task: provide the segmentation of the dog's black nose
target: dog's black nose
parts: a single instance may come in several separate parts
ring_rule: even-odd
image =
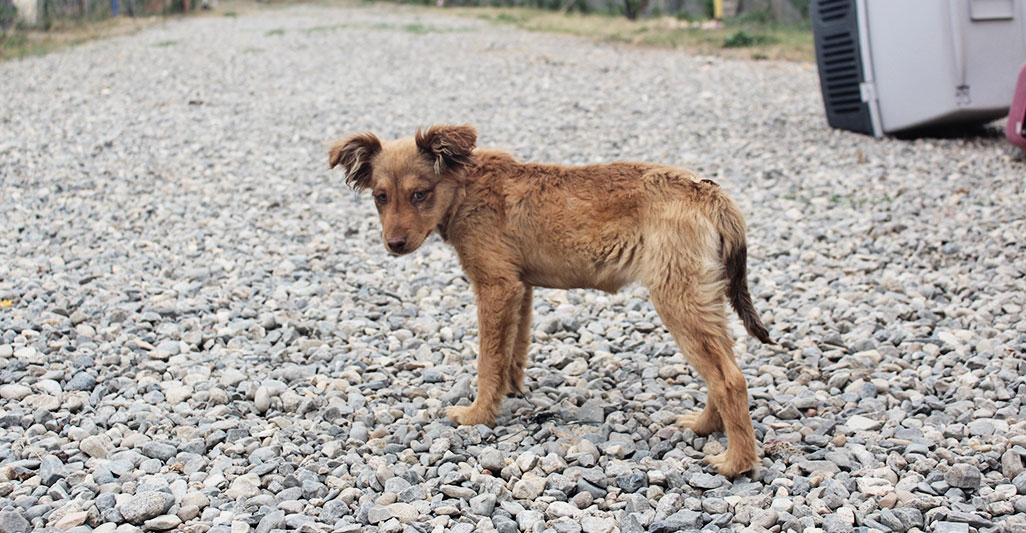
[[[388,239],[387,245],[393,252],[400,253],[404,250],[407,242],[405,237],[401,237],[396,239]]]

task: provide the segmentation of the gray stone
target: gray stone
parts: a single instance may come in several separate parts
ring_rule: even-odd
[[[701,513],[683,510],[677,512],[663,520],[653,522],[649,527],[649,533],[674,533],[686,530],[692,530],[701,526]]]
[[[182,521],[177,515],[161,515],[145,521],[144,526],[149,530],[154,530],[161,531],[173,529],[181,525]]]
[[[471,398],[473,393],[472,388],[471,379],[468,375],[457,380],[454,386],[440,397],[443,404],[450,405],[455,403],[464,398]]]
[[[496,495],[489,493],[485,493],[471,498],[469,503],[471,511],[473,514],[481,516],[491,516],[496,503]]]
[[[578,421],[582,423],[603,423],[605,420],[605,416],[604,412],[606,403],[592,399],[585,402],[579,409],[577,415]]]
[[[538,497],[544,490],[546,483],[546,479],[537,475],[530,473],[525,473],[519,482],[513,485],[512,494],[513,498],[532,500]]]
[[[91,457],[102,459],[107,458],[109,454],[107,447],[103,439],[97,436],[88,436],[79,443],[79,450]]]
[[[322,509],[320,517],[322,521],[329,524],[333,524],[343,517],[350,514],[350,510],[347,504],[343,500],[336,499],[326,503]]]
[[[644,533],[646,530],[636,513],[631,513],[624,516],[620,525],[620,529],[621,533]]]
[[[259,413],[264,413],[269,409],[271,396],[267,387],[265,386],[259,386],[256,390],[254,396],[254,406]],[[363,439],[365,442],[366,438]]]
[[[625,493],[635,493],[647,484],[647,476],[645,472],[637,471],[637,470],[625,475],[619,476],[615,479],[615,481],[618,487]]]
[[[503,515],[496,515],[491,517],[493,526],[498,533],[520,533],[517,523],[514,520]]]
[[[1016,487],[1018,494],[1022,495],[1026,495],[1026,470],[1017,475],[1012,481],[1013,485]]]
[[[93,376],[86,372],[78,372],[65,385],[65,390],[74,391],[91,391],[95,388],[97,381]]]
[[[158,441],[153,441],[143,445],[140,451],[144,456],[160,460],[166,462],[174,457],[177,453],[177,448],[170,444]]]
[[[414,485],[398,493],[398,501],[406,503],[410,503],[414,501],[427,499],[426,492],[423,486],[419,485]]]
[[[387,520],[394,516],[387,506],[373,505],[368,509],[367,516],[367,521],[371,524],[378,524]]]
[[[1005,478],[1011,480],[1023,472],[1024,468],[1020,454],[1012,450],[1006,450],[1001,458],[1002,472]]]
[[[936,521],[931,524],[932,531],[935,533],[969,533],[969,525],[966,523],[943,521]]]
[[[945,474],[944,479],[950,486],[965,489],[975,490],[979,488],[983,476],[977,467],[968,464],[960,463],[952,466]]]
[[[536,524],[540,524],[544,523],[544,517],[541,512],[534,510],[524,510],[516,514],[517,525],[521,531],[532,531]]]
[[[688,484],[695,488],[706,489],[706,490],[719,488],[723,483],[723,478],[720,476],[713,475],[703,472],[699,472],[692,475],[688,480]]]
[[[174,503],[174,498],[170,493],[159,491],[147,491],[135,495],[129,498],[122,504],[116,507],[117,511],[123,516],[125,520],[136,525],[140,525],[146,521],[166,513]]]
[[[286,512],[278,510],[264,515],[260,520],[256,528],[256,533],[270,533],[271,530],[284,528],[286,520],[285,513]]]
[[[31,530],[31,525],[17,510],[5,510],[0,512],[0,533],[26,533]]]
[[[493,447],[485,447],[481,452],[478,459],[482,468],[490,471],[494,475],[498,475],[505,466],[505,455],[497,449]]]
[[[969,423],[967,427],[971,435],[979,437],[988,437],[994,434],[996,430],[993,422],[985,419],[975,420]]]
[[[41,460],[39,468],[39,474],[41,482],[46,486],[51,486],[59,480],[67,477],[68,473],[67,468],[60,459],[52,455],[47,455]]]
[[[476,492],[472,489],[465,487],[450,485],[444,485],[438,490],[448,497],[461,499],[470,501],[469,500],[476,496]],[[514,488],[514,492],[516,492],[516,488]]]
[[[923,516],[920,510],[912,507],[898,507],[892,510],[893,515],[899,520],[905,531],[912,528],[922,528],[924,524]]]
[[[838,514],[829,514],[823,517],[822,529],[827,533],[844,533],[852,531],[853,524],[848,522]]]

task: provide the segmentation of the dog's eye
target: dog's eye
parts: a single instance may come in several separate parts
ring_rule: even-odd
[[[387,203],[387,196],[385,193],[381,193],[377,195],[375,197],[377,203],[383,205]]]
[[[425,191],[417,191],[412,194],[412,200],[416,202],[423,201],[426,197],[428,193]]]

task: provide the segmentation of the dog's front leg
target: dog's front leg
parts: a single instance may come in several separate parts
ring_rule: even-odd
[[[448,408],[447,415],[458,425],[494,424],[502,397],[507,391],[508,386],[506,369],[510,366],[513,355],[513,347],[520,320],[520,308],[526,289],[521,282],[504,281],[478,284],[477,290],[479,342],[478,367],[478,395],[470,407],[455,406]]]

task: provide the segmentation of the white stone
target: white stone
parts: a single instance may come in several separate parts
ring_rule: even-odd
[[[546,479],[533,473],[528,472],[523,475],[520,481],[515,484],[512,491],[512,496],[517,499],[533,500],[542,494],[546,483]]]
[[[233,480],[229,489],[225,491],[225,495],[232,500],[239,498],[249,498],[259,493],[260,487],[260,479],[256,474],[250,473],[238,477]]]

